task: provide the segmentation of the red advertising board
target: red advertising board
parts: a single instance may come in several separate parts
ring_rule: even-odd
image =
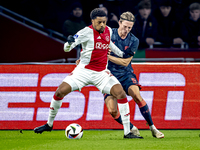
[[[192,48],[188,49],[174,48],[154,48],[152,49],[145,49],[145,54],[146,58],[200,58],[200,48]]]
[[[153,121],[157,128],[162,129],[200,129],[200,76],[200,64],[164,64],[154,63],[146,64],[132,64],[133,67],[140,84],[142,85],[141,94],[149,106]],[[0,129],[32,129],[46,123],[48,116],[49,108],[52,97],[57,87],[68,74],[74,69],[75,65],[56,65],[0,65]],[[90,85],[83,88],[81,92],[75,91],[69,94],[63,99],[63,103],[54,121],[54,129],[64,129],[68,124],[76,122],[80,124],[85,129],[122,129],[123,127],[112,119],[105,106],[102,93],[100,93],[96,87]],[[148,129],[146,122],[141,115],[138,107],[132,99],[132,98],[128,96],[130,106],[131,118],[131,122],[140,129]]]

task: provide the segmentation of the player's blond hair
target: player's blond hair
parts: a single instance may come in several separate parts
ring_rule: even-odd
[[[132,13],[127,11],[128,12],[124,12],[124,13],[120,15],[120,20],[119,21],[121,22],[125,20],[128,21],[135,22],[135,17]]]

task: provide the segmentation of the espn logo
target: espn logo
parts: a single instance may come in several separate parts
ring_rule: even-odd
[[[139,84],[141,84],[143,88],[143,86],[152,87],[156,87],[160,88],[165,87],[172,87],[172,88],[176,86],[179,87],[184,87],[186,83],[185,82],[185,78],[182,74],[178,73],[140,73],[139,78]],[[165,92],[167,92],[167,99],[166,104],[164,120],[181,120],[182,113],[182,109],[184,98],[184,91],[169,91],[171,90]],[[151,113],[152,108],[153,100],[155,97],[154,95],[155,91],[141,91],[141,96],[144,98],[148,105]],[[143,118],[140,114],[138,106],[136,106],[134,120],[144,120]]]
[[[61,82],[69,73],[51,73],[44,76],[39,81],[39,73],[0,73],[0,87],[9,88],[9,90],[4,91],[0,91],[0,98],[1,102],[0,109],[0,121],[9,121],[14,120],[20,121],[27,120],[32,121],[35,112],[37,122],[38,121],[46,121],[48,116],[49,111],[49,107],[39,106],[32,106],[36,103],[38,104],[45,103],[49,104],[55,91],[45,91],[46,88],[51,87],[58,87]],[[104,103],[103,94],[99,91],[89,91],[89,96],[87,106],[86,103],[86,98],[84,94],[76,91],[69,94],[63,99],[63,103],[69,103],[68,107],[60,108],[55,120],[70,121],[77,120],[81,118],[86,113],[86,121],[103,120],[104,110]],[[139,83],[144,87],[156,87],[160,88],[165,87],[172,87],[176,86],[183,87],[185,86],[185,78],[182,74],[178,73],[140,73],[139,78]],[[184,91],[179,91],[167,90],[167,96],[165,112],[164,120],[180,120],[182,116],[182,109],[184,98]],[[154,95],[155,91],[141,91],[142,96],[148,104],[151,113],[153,101],[155,97]],[[133,120],[144,120],[140,113],[137,105],[135,105],[135,112]],[[129,95],[127,100],[131,101],[132,99]],[[20,108],[20,103],[24,106]],[[14,105],[18,103],[17,107]],[[20,87],[21,91],[18,91]],[[37,102],[42,101],[39,103]]]

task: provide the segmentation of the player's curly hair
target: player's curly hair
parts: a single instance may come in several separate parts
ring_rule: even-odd
[[[91,11],[90,16],[91,19],[96,19],[96,17],[106,17],[107,15],[103,10],[99,8],[95,8],[95,9]]]
[[[127,12],[122,13],[120,16],[120,20],[119,21],[121,22],[125,20],[128,21],[135,22],[135,17],[132,13],[127,11]]]

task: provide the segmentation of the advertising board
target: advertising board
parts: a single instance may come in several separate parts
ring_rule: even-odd
[[[140,84],[142,85],[141,94],[148,105],[152,116],[153,121],[157,128],[162,129],[200,129],[200,75],[200,64],[180,64],[176,63],[172,64],[162,63],[149,63],[139,64],[131,64]],[[0,129],[32,129],[38,126],[45,124],[47,121],[50,103],[53,95],[55,91],[64,78],[76,67],[72,64],[57,65],[53,64],[54,65],[0,65]],[[54,121],[54,129],[64,129],[68,124],[76,122],[80,124],[85,129],[122,129],[123,127],[112,118],[108,111],[104,102],[103,95],[97,88],[92,85],[88,85],[80,91],[75,91],[69,94],[63,99],[63,103]],[[138,107],[129,95],[128,97],[131,117],[131,122],[140,129],[148,129],[146,122],[141,115]]]

